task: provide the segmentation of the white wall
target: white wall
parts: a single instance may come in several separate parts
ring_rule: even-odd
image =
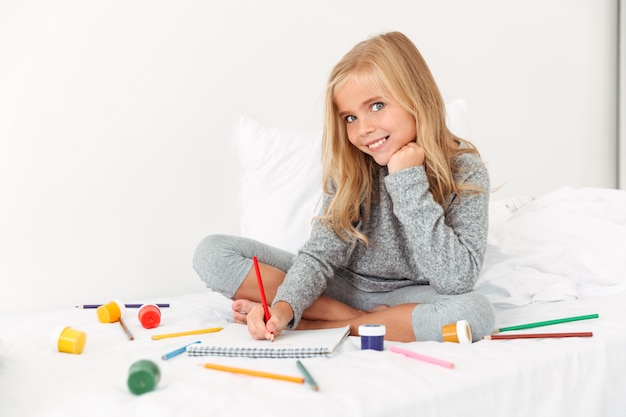
[[[620,189],[626,190],[626,1],[619,0],[619,60],[619,112],[619,122],[618,126],[619,134],[619,145],[618,184]]]
[[[526,1],[478,0],[346,1],[320,0],[306,4],[289,0],[169,1],[110,0],[106,1],[59,0],[54,2],[25,0],[0,2],[0,314],[110,300],[114,297],[128,301],[200,291],[204,288],[190,265],[196,243],[208,233],[238,233],[240,175],[233,132],[239,115],[245,114],[269,125],[309,131],[320,130],[324,81],[333,64],[356,42],[384,30],[401,30],[411,37],[426,57],[446,99],[465,98],[470,106],[472,139],[480,146],[491,171],[494,186],[502,184],[494,199],[517,195],[537,195],[563,185],[616,187],[616,154],[617,0],[532,0]]]

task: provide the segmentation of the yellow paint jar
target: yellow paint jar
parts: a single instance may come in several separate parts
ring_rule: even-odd
[[[456,343],[467,344],[472,343],[472,335],[470,326],[466,320],[460,320],[455,323],[453,323],[442,326],[442,336],[444,342],[452,342]]]
[[[98,307],[96,311],[99,321],[103,323],[113,323],[118,321],[124,315],[125,309],[125,305],[118,300],[113,300],[109,302]]]
[[[55,333],[56,341],[56,347],[59,352],[77,354],[82,353],[86,340],[86,333],[82,331],[74,329],[68,326],[66,326]]]

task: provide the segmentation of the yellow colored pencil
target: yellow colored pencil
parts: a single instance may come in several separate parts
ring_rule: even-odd
[[[280,380],[297,383],[303,384],[305,380],[304,378],[277,374],[265,372],[233,367],[209,363],[205,363],[203,366],[208,369],[210,369],[234,373],[247,375],[267,378]]]
[[[179,337],[181,336],[194,335],[218,332],[224,329],[220,327],[215,327],[213,328],[201,329],[181,332],[175,333],[156,335],[151,336],[152,340],[158,340],[168,338]]]

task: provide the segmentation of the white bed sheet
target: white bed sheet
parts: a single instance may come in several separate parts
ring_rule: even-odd
[[[599,297],[591,297],[498,310],[497,327],[586,314],[598,313],[600,318],[539,328],[532,331],[593,331],[594,337],[584,338],[483,341],[468,345],[432,342],[417,342],[399,345],[417,352],[453,362],[455,367],[450,369],[414,360],[391,352],[361,351],[358,337],[350,337],[332,358],[302,359],[321,386],[317,393],[305,385],[208,370],[201,367],[200,363],[211,362],[299,376],[295,360],[180,356],[168,361],[160,360],[161,355],[194,340],[205,340],[215,335],[190,336],[153,341],[151,335],[221,325],[229,319],[229,301],[215,293],[208,292],[164,300],[140,300],[152,302],[171,302],[171,308],[162,308],[162,323],[157,329],[143,330],[132,309],[127,311],[126,322],[136,339],[130,342],[118,324],[99,323],[94,310],[63,309],[0,319],[0,416],[100,416],[129,415],[157,417],[191,415],[224,416],[242,415],[269,416],[295,415],[302,416],[339,415],[344,416],[560,416],[624,416],[626,410],[626,293]],[[136,359],[152,359],[159,365],[162,375],[156,390],[139,396],[131,394],[125,385],[128,369]],[[55,352],[52,328],[67,324],[88,333],[84,353],[76,355]]]

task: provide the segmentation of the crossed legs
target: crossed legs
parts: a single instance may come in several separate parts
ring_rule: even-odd
[[[297,329],[316,329],[342,327],[349,324],[351,335],[358,335],[358,325],[369,323],[385,324],[387,330],[386,339],[400,341],[415,341],[412,323],[412,312],[416,304],[403,304],[391,307],[381,306],[368,311],[360,310],[325,295],[322,295],[308,308],[304,312]],[[253,306],[260,302],[259,291],[254,269],[251,269],[232,298],[234,300],[232,306],[234,321],[246,324],[246,316]],[[265,294],[270,305],[274,298],[278,288],[285,278],[285,272],[266,264],[260,263],[259,268],[263,278]]]
[[[386,339],[395,341],[432,340],[441,340],[441,326],[464,319],[470,323],[475,341],[490,333],[495,325],[495,312],[489,300],[482,294],[475,291],[458,295],[444,295],[436,293],[432,288],[426,285],[407,286],[394,291],[379,293],[366,293],[355,289],[345,280],[338,277],[329,286],[323,295],[304,311],[302,319],[298,325],[299,329],[329,328],[350,325],[351,335],[357,335],[359,325],[369,323],[385,324],[387,331]],[[270,303],[274,300],[277,290],[293,262],[295,255],[250,239],[225,235],[211,235],[202,240],[196,250],[193,261],[194,268],[207,287],[233,300],[232,307],[234,319],[241,323],[246,323],[246,314],[261,299],[251,257],[258,256],[267,299]]]

